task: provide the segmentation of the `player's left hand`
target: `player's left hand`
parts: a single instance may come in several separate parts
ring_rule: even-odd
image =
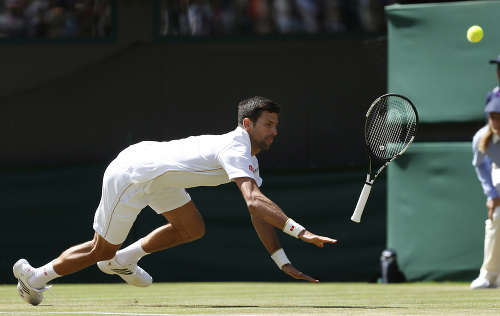
[[[496,207],[500,206],[500,197],[496,197],[498,198],[495,198],[486,202],[486,205],[488,209],[488,217],[492,222],[493,220],[493,214]]]
[[[337,240],[327,237],[316,235],[306,230],[303,230],[298,236],[302,241],[314,244],[320,248],[324,247],[324,243],[335,243],[338,241]]]
[[[313,283],[320,283],[319,280],[317,280],[299,271],[294,267],[290,264],[285,264],[282,268],[284,272],[296,279],[300,279]]]

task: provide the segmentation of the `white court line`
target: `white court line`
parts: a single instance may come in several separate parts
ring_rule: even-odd
[[[140,313],[124,313],[102,312],[0,312],[0,314],[22,315],[23,314],[34,314],[38,315],[49,314],[56,314],[77,315],[124,315],[145,316],[171,316],[175,314],[162,314]]]
[[[0,312],[0,314],[20,315],[27,314],[34,314],[38,315],[49,314],[56,314],[77,315],[123,315],[144,316],[172,316],[176,314],[165,314],[137,313],[124,313],[102,312]]]
[[[36,315],[50,314],[55,315],[53,314],[78,315],[123,315],[130,316],[128,315],[137,316],[169,316],[180,315],[178,314],[174,314],[142,313],[120,313],[114,312],[116,313],[110,312],[72,312],[1,312],[0,310],[0,314],[19,315],[33,314]],[[261,316],[263,315],[251,314],[225,314],[228,316]],[[213,316],[213,314],[181,314],[187,316],[191,315],[202,316]]]

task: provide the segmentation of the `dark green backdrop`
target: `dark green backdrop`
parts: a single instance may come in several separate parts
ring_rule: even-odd
[[[397,91],[408,96],[417,106],[422,124],[416,140],[424,142],[414,144],[407,152],[388,167],[388,246],[397,250],[401,267],[410,280],[471,280],[478,275],[483,257],[484,222],[487,218],[486,201],[472,166],[472,152],[471,141],[475,131],[485,124],[484,108],[486,92],[498,84],[495,72],[496,66],[487,62],[500,54],[500,29],[497,24],[500,1],[468,1],[454,3],[411,5],[392,5],[386,8],[388,20],[388,91]],[[484,39],[478,43],[469,43],[466,38],[466,32],[471,25],[480,25],[484,31]],[[442,138],[436,137],[438,130],[448,130],[448,135]]]
[[[366,281],[378,274],[379,255],[385,243],[385,178],[380,179],[379,185],[374,188],[362,225],[351,222],[350,217],[364,178],[364,171],[351,171],[292,173],[268,172],[261,166],[261,171],[264,181],[262,191],[280,206],[290,216],[312,231],[338,239],[338,243],[321,249],[279,232],[279,237],[289,257],[296,267],[313,276],[325,281]],[[3,212],[0,229],[3,237],[0,276],[0,283],[16,283],[11,271],[14,262],[23,256],[35,266],[42,265],[56,256],[67,247],[90,239],[93,235],[92,224],[94,212],[100,197],[100,182],[105,165],[86,165],[3,170],[0,185],[3,207],[9,212]],[[241,194],[234,183],[218,187],[190,189],[189,192],[206,222],[206,235],[200,240],[145,257],[141,261],[141,266],[148,270],[156,281],[292,281],[278,269],[261,243],[251,224],[249,214]],[[137,240],[166,221],[148,207],[140,215],[126,243]],[[113,282],[122,280],[115,276],[104,275],[95,266],[75,274],[59,279],[54,282]]]

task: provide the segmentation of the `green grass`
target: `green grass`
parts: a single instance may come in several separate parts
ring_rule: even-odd
[[[494,289],[470,291],[468,283],[415,283],[393,284],[339,283],[312,284],[301,282],[279,283],[156,283],[147,288],[138,288],[125,284],[57,284],[52,288],[55,298],[47,291],[45,295],[46,300],[36,307],[27,304],[18,296],[14,285],[0,285],[0,314],[23,315],[147,315],[175,314],[194,315],[324,315],[340,314],[345,315],[462,315],[466,314],[489,315],[500,313],[500,290]]]

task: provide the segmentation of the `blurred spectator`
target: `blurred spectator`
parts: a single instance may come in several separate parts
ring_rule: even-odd
[[[319,16],[320,4],[321,0],[295,0],[296,4],[302,24],[301,30],[302,32],[311,33],[317,33],[320,31],[319,22]]]
[[[293,20],[293,9],[292,0],[274,0],[272,8],[274,22],[275,22],[276,31],[279,33],[286,34],[293,32],[292,24],[293,26],[292,18]]]
[[[250,17],[250,21],[252,21],[254,33],[259,34],[267,34],[272,33],[273,29],[271,24],[272,20],[270,4],[270,1],[266,0],[248,0],[249,4],[248,9],[248,16]]]
[[[63,38],[86,37],[100,37],[109,36],[111,27],[110,24],[110,7],[109,0],[4,0],[0,2],[0,37],[21,38]]]
[[[28,4],[26,0],[4,0],[4,12],[0,16],[0,36],[5,37],[27,37],[30,26],[29,21],[23,14]]]
[[[188,18],[190,29],[190,35],[206,35],[213,34],[213,17],[211,5],[209,0],[191,0],[189,5],[188,12]]]
[[[384,9],[385,6],[391,4],[392,1],[384,0],[360,0],[359,4],[359,8],[360,18],[362,25],[364,31],[371,32],[380,32],[386,30],[386,23]]]
[[[323,21],[323,28],[325,32],[330,33],[344,32],[347,30],[345,24],[343,20],[342,12],[340,4],[338,0],[324,0],[323,9],[324,18]]]

